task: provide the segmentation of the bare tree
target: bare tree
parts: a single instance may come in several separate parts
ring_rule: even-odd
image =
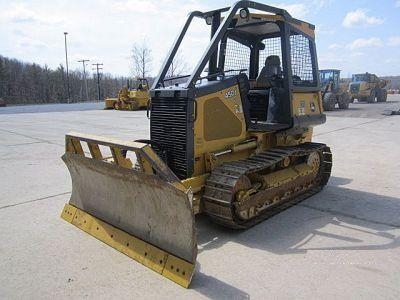
[[[133,68],[133,75],[136,76],[144,78],[148,77],[150,72],[151,72],[151,65],[152,61],[151,50],[147,45],[146,41],[144,39],[143,42],[139,44],[140,43],[134,43],[132,50]]]
[[[186,73],[188,68],[187,64],[184,59],[181,53],[182,52],[177,52],[168,70],[167,74],[167,78],[175,77],[180,76]]]

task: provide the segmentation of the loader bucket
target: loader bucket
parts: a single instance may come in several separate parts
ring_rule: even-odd
[[[66,136],[66,152],[62,157],[69,170],[72,181],[72,191],[70,200],[62,212],[62,218],[130,257],[187,288],[193,275],[197,252],[197,245],[194,216],[192,206],[192,193],[184,187],[176,176],[147,144],[123,141],[95,136],[72,133]],[[130,159],[127,152],[135,155]],[[106,156],[107,150],[111,155]]]

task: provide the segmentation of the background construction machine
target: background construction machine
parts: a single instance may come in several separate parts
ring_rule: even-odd
[[[311,142],[313,127],[325,122],[321,99],[313,25],[293,18],[285,10],[250,1],[241,1],[232,6],[207,12],[194,11],[190,14],[167,57],[151,89],[150,120],[150,139],[131,142],[76,133],[66,135],[66,152],[62,157],[70,171],[73,185],[71,198],[61,214],[64,219],[113,247],[183,286],[188,287],[194,271],[197,253],[197,242],[194,214],[205,213],[211,220],[229,228],[246,229],[320,191],[330,178],[332,157],[329,147],[324,144]],[[204,19],[211,30],[211,39],[193,71],[185,77],[184,83],[165,86],[166,75],[194,18]],[[203,73],[208,64],[207,74]]]
[[[323,105],[324,110],[329,111],[333,111],[337,102],[340,109],[348,109],[350,101],[350,96],[347,90],[347,84],[340,84],[340,70],[332,69],[327,69],[323,70],[319,70],[321,88]]]
[[[118,98],[106,98],[105,103],[105,109],[130,110],[136,110],[147,107],[150,96],[149,93],[149,87],[148,82],[146,78],[137,78],[128,80],[127,85],[122,88],[118,93]]]
[[[375,98],[379,102],[386,102],[387,98],[387,91],[385,88],[389,82],[388,80],[381,79],[377,76],[368,72],[363,74],[354,74],[352,77],[352,81],[349,85],[349,91],[352,103],[356,99],[359,101],[365,101],[369,103],[375,102]]]

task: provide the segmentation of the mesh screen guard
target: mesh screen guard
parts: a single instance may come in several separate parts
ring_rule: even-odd
[[[291,62],[293,79],[293,84],[296,86],[315,86],[317,80],[314,75],[310,40],[306,37],[302,35],[292,34],[290,37],[291,58]]]
[[[315,66],[314,68],[312,53],[312,42],[305,36],[298,34],[292,32],[289,38],[291,64],[293,79],[293,85],[298,86],[316,86],[317,83],[317,79],[314,73]],[[249,75],[250,69],[250,48],[228,37],[225,52],[225,58],[224,71],[233,70],[245,69],[244,73]],[[266,58],[273,55],[280,57],[282,71],[284,75],[282,60],[282,48],[281,37],[273,37],[262,40],[262,42],[265,46],[265,48],[259,51],[258,70],[260,70],[264,67]],[[239,73],[239,71],[231,72],[228,75],[234,75]]]
[[[249,76],[250,60],[250,48],[232,39],[228,38],[227,41],[225,53],[225,60],[224,71],[246,69],[245,73]],[[240,71],[236,71],[232,72],[229,72],[229,76],[230,75],[240,74]]]

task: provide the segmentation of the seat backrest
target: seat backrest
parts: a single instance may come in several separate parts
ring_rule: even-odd
[[[257,86],[269,87],[274,85],[272,81],[273,81],[274,77],[278,76],[279,78],[282,74],[282,72],[280,64],[280,60],[279,56],[273,55],[267,57],[265,61],[265,65],[260,72],[258,78],[257,76],[256,82]]]

